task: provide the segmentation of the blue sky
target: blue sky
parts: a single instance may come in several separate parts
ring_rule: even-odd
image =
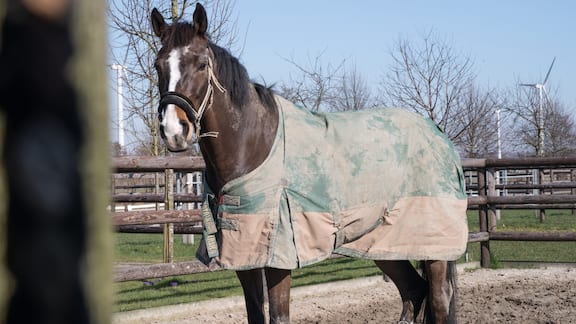
[[[576,119],[576,9],[576,1],[491,0],[477,1],[392,1],[380,0],[356,1],[294,0],[288,1],[236,0],[233,16],[237,19],[239,38],[244,43],[231,51],[246,67],[252,79],[270,84],[290,81],[290,74],[297,73],[296,68],[284,59],[291,58],[303,66],[322,52],[322,63],[336,65],[345,59],[356,66],[357,70],[371,86],[375,93],[379,81],[391,65],[390,51],[399,38],[411,40],[418,43],[423,34],[431,30],[458,52],[471,58],[481,86],[508,88],[514,87],[517,82],[535,83],[543,79],[553,58],[557,58],[547,85],[550,92],[555,93]],[[116,99],[115,74],[110,70],[111,137],[116,138]],[[192,19],[192,6],[186,14],[187,21]]]
[[[548,89],[556,92],[560,98],[576,115],[576,1],[375,1],[242,1],[238,0],[234,6],[241,38],[245,38],[245,44],[240,52],[235,53],[246,67],[253,79],[271,84],[282,81],[289,81],[289,75],[297,70],[283,58],[292,58],[303,65],[323,52],[322,62],[336,64],[345,59],[356,64],[358,72],[370,83],[378,82],[390,66],[390,51],[398,38],[419,41],[424,33],[432,30],[455,50],[471,57],[481,85],[511,87],[519,80],[530,83],[542,80],[554,56],[558,57],[548,82]]]

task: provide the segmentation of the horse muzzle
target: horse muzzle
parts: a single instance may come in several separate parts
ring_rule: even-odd
[[[165,144],[167,149],[171,152],[179,152],[187,150],[190,146],[190,144],[187,139],[183,136],[179,134],[180,135],[168,136],[162,135]]]

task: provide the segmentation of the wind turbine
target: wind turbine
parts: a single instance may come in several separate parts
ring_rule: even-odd
[[[542,103],[543,99],[543,93],[547,94],[546,88],[546,84],[556,59],[556,57],[554,57],[546,75],[543,82],[539,83],[528,84],[524,83],[518,84],[521,86],[533,87],[533,88],[537,89],[539,98],[538,109],[538,139],[537,156],[542,157],[544,154],[544,124],[543,107]]]

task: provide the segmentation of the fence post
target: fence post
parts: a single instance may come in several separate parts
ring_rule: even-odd
[[[174,223],[168,223],[163,225],[163,263],[172,263],[174,255],[173,254],[174,232]],[[174,210],[174,169],[165,169],[165,210]]]
[[[539,168],[538,171],[538,184],[541,185],[543,184],[544,180],[544,170],[541,168]],[[545,209],[540,209],[539,212],[539,219],[540,223],[544,223],[546,216],[546,214]],[[542,188],[541,188],[537,191],[538,193],[538,195],[543,195],[545,194],[545,190]]]
[[[490,246],[489,241],[481,241],[480,244],[480,263],[481,267],[486,268],[490,266]],[[488,227],[488,220],[487,205],[480,205],[479,208],[479,222],[480,232],[489,232]],[[482,197],[486,197],[487,192],[486,187],[486,168],[478,169],[478,195]]]
[[[573,182],[576,180],[576,169],[571,169],[570,176],[570,181]],[[576,189],[574,188],[572,188],[571,193],[574,195],[576,195]],[[572,214],[573,216],[576,215],[576,209],[573,208],[572,210]]]

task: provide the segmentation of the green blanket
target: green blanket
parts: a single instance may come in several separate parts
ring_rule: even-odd
[[[403,259],[434,260],[455,260],[465,251],[468,233],[466,218],[467,197],[459,158],[452,144],[437,126],[429,120],[405,110],[390,108],[341,113],[317,114],[297,106],[281,98],[276,98],[280,109],[280,121],[274,145],[266,161],[252,172],[228,183],[217,196],[219,200],[212,207],[218,229],[216,238],[219,255],[215,259],[222,267],[237,270],[265,267],[292,269],[324,260],[333,253],[362,258],[396,260]],[[207,262],[206,245],[202,243],[197,257]]]

